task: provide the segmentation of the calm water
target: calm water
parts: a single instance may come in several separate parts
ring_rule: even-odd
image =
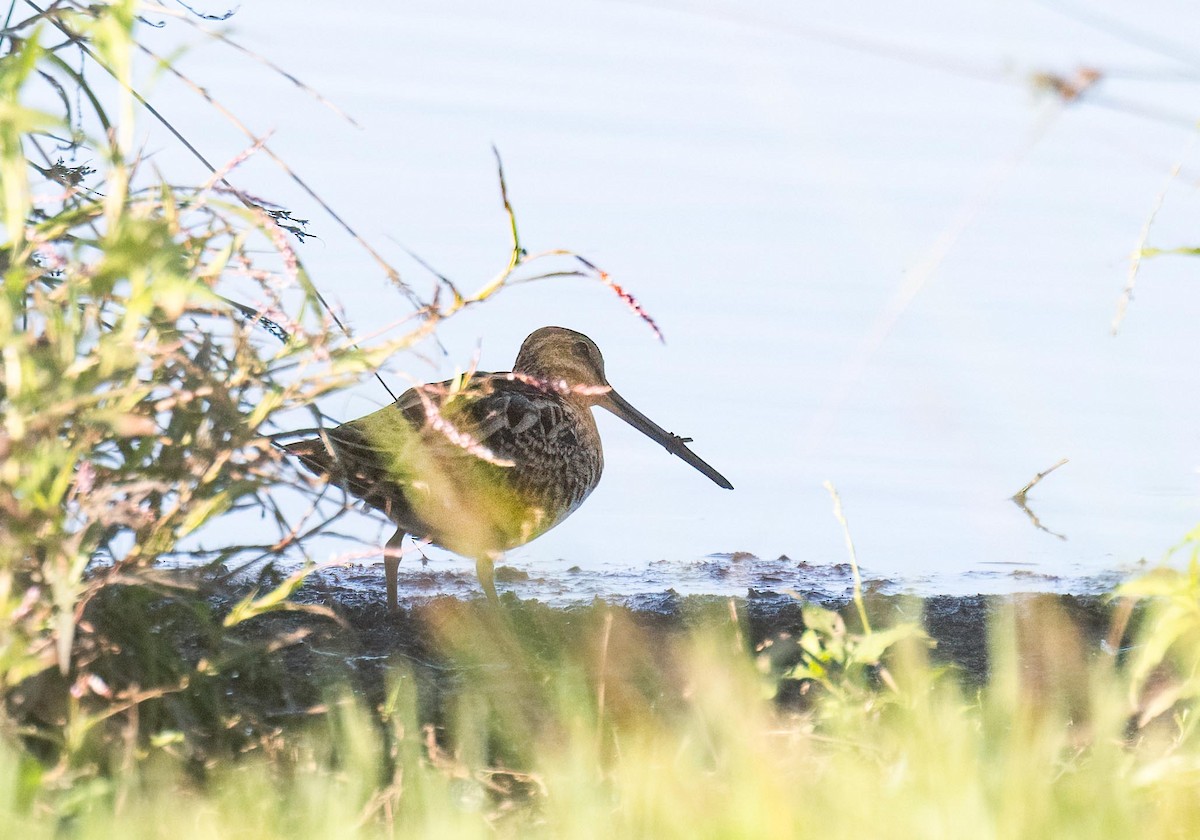
[[[362,2],[330,19],[299,15],[294,2],[247,2],[230,23],[233,35],[307,81],[358,119],[362,130],[344,124],[281,80],[216,44],[196,46],[183,67],[261,132],[276,131],[271,145],[422,289],[430,279],[402,250],[407,246],[465,287],[479,286],[504,264],[507,242],[489,144],[500,147],[526,246],[574,248],[613,273],[655,316],[668,339],[664,347],[604,288],[577,279],[517,288],[445,327],[446,358],[397,360],[417,378],[444,378],[481,346],[481,368],[507,370],[524,335],[544,323],[567,325],[592,335],[605,352],[612,384],[663,427],[695,438],[694,448],[738,487],[726,493],[613,418],[600,417],[608,457],[605,479],[587,504],[562,526],[507,559],[567,596],[664,589],[744,592],[748,586],[798,586],[847,556],[823,481],[837,484],[867,573],[928,592],[1083,587],[1097,575],[1159,560],[1200,518],[1199,262],[1176,256],[1146,261],[1119,335],[1110,332],[1132,251],[1175,162],[1182,161],[1147,242],[1160,248],[1200,244],[1200,156],[1192,146],[1200,55],[1200,14],[1187,3],[1141,5],[1124,37],[1037,3],[858,3],[843,10],[779,2],[740,3]],[[322,236],[301,251],[323,291],[340,302],[357,332],[367,335],[407,312],[369,259],[263,160],[240,170],[239,185],[287,204]],[[243,149],[245,140],[188,114],[193,101],[162,80],[154,98],[219,161]],[[1030,84],[1032,72],[1071,74],[1084,65],[1112,74],[1069,108]],[[325,405],[340,420],[366,413],[387,399],[376,382]],[[1071,460],[1029,496],[1044,532],[1007,498],[1063,456]],[[432,570],[453,575],[471,564],[431,551]],[[353,525],[369,541],[391,533],[371,516]],[[707,556],[736,551],[771,560],[756,566]],[[1089,6],[1093,14],[1132,14],[1111,3]]]

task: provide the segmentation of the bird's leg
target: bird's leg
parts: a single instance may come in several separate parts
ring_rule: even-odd
[[[499,601],[494,582],[494,559],[488,555],[477,558],[476,568],[477,576],[481,586],[489,601],[494,605],[499,606]]]
[[[388,610],[395,613],[398,609],[397,584],[398,568],[400,560],[400,548],[407,531],[403,529],[398,529],[394,535],[388,541],[385,548],[385,570]]]

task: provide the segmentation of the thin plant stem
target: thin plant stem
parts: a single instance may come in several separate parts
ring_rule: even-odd
[[[842,527],[851,565],[853,581],[854,600],[864,631],[868,634],[872,632],[862,595],[862,583],[854,545],[839,495],[832,482],[826,480],[823,485],[830,495],[833,501],[835,517]]]

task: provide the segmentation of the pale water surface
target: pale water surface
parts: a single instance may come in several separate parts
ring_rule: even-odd
[[[481,348],[481,368],[507,370],[524,335],[545,323],[584,330],[604,349],[612,384],[663,427],[695,438],[694,448],[738,487],[726,493],[613,418],[601,417],[607,460],[605,480],[583,508],[557,529],[506,560],[544,583],[523,591],[558,598],[660,590],[742,592],[751,587],[844,586],[845,544],[822,481],[837,484],[866,574],[925,592],[1087,588],[1145,560],[1156,562],[1200,519],[1200,367],[1197,363],[1200,286],[1195,258],[1161,257],[1145,263],[1120,333],[1111,332],[1132,249],[1179,160],[1147,244],[1167,248],[1200,244],[1199,155],[1193,145],[1200,65],[1200,11],[1191,3],[1088,4],[1089,14],[1126,20],[1124,30],[1106,31],[1050,4],[948,0],[916,4],[528,2],[359,2],[339,7],[252,0],[229,21],[233,36],[301,77],[356,117],[363,129],[349,127],[286,83],[216,44],[197,46],[183,67],[261,133],[332,204],[423,289],[431,277],[404,254],[407,246],[467,289],[479,286],[503,266],[507,242],[490,145],[500,148],[526,246],[573,248],[609,270],[661,324],[665,347],[603,287],[576,279],[521,287],[445,326],[446,355],[396,361],[418,379],[444,378]],[[369,258],[263,159],[238,170],[238,185],[286,204],[321,236],[300,251],[318,282],[362,335],[402,318],[407,308]],[[217,161],[230,159],[247,145],[234,131],[216,127],[194,100],[163,79],[152,98]],[[1031,85],[1032,72],[1072,75],[1082,65],[1111,74],[1069,108]],[[346,420],[382,405],[387,395],[371,380],[324,407]],[[1048,531],[1039,530],[1007,497],[1063,456],[1071,460],[1032,492],[1029,503]],[[472,564],[433,550],[427,568],[406,563],[406,581],[418,592],[429,569],[446,579]],[[391,533],[375,516],[348,525],[370,542]]]

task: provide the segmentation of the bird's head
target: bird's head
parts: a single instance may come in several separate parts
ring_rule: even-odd
[[[668,433],[635,408],[610,386],[605,375],[603,358],[596,344],[584,334],[569,329],[550,326],[536,330],[525,339],[514,365],[514,372],[541,380],[555,387],[562,380],[571,390],[570,398],[588,405],[606,409],[663,446],[671,453],[681,458],[722,487],[732,490],[732,485],[722,475],[692,452],[685,444],[691,440]]]
[[[584,334],[563,327],[547,326],[534,331],[523,342],[514,365],[515,372],[550,382],[564,381],[570,387],[594,388],[609,386],[605,376],[603,357],[597,345]]]

